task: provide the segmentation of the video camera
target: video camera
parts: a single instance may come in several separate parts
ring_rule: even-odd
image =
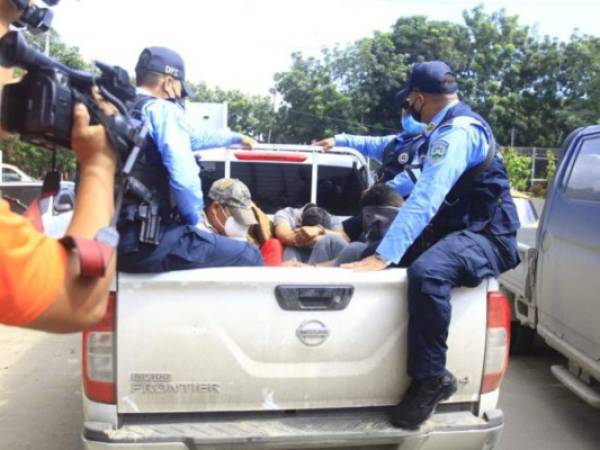
[[[19,67],[27,70],[27,74],[17,83],[4,85],[2,92],[0,110],[0,124],[4,130],[20,135],[21,140],[52,150],[58,147],[71,148],[70,138],[73,121],[73,107],[76,102],[84,103],[90,112],[92,123],[101,123],[105,128],[112,144],[119,153],[122,161],[127,160],[133,148],[140,145],[145,137],[145,130],[140,121],[134,119],[129,115],[128,107],[137,95],[135,89],[130,83],[128,73],[120,67],[95,62],[100,74],[90,73],[73,69],[50,58],[29,45],[21,33],[13,31],[6,34],[0,41],[0,65],[7,67]],[[105,115],[93,98],[92,91],[94,87],[98,88],[102,96],[117,108],[118,114],[110,116]]]

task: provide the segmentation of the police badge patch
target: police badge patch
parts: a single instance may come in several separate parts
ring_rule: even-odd
[[[442,140],[437,140],[431,144],[429,151],[429,160],[434,163],[442,159],[446,156],[447,150],[449,146],[449,142]]]
[[[397,159],[400,164],[405,164],[407,163],[409,158],[409,154],[407,152],[403,152],[399,154]]]

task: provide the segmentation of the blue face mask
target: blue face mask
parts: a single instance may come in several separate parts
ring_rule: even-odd
[[[427,128],[427,124],[420,122],[413,118],[412,114],[406,112],[402,112],[402,118],[401,122],[403,130],[407,133],[411,135],[416,135],[424,132]]]

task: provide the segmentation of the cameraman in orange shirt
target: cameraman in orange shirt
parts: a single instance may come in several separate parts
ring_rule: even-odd
[[[36,231],[27,219],[11,212],[6,202],[0,199],[0,323],[59,333],[74,332],[91,326],[101,319],[107,306],[109,288],[115,271],[115,257],[111,261],[104,277],[87,279],[80,277],[79,261],[75,253],[66,249],[56,240]],[[109,142],[103,127],[99,125],[91,126],[89,113],[85,106],[78,104],[74,110],[74,122],[71,138],[72,146],[80,166],[80,179],[74,213],[66,234],[92,240],[98,231],[109,224],[114,210],[114,177],[116,166],[116,156]],[[5,35],[11,23],[19,19],[21,13],[11,0],[0,0],[0,37]],[[13,72],[2,68],[0,72],[0,86],[10,81]]]

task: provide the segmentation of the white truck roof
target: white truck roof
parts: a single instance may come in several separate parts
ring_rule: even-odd
[[[365,177],[364,184],[365,189],[373,183],[373,178],[368,169],[369,165],[368,159],[359,152],[353,149],[344,147],[337,147],[325,152],[320,146],[275,144],[261,144],[251,150],[236,146],[194,151],[195,155],[201,166],[206,163],[224,163],[224,172],[220,175],[227,178],[237,176],[234,170],[232,174],[232,164],[237,163],[268,164],[275,164],[283,166],[287,164],[306,166],[311,166],[310,181],[310,197],[305,200],[319,205],[319,171],[325,168],[352,169],[359,171],[364,171]],[[242,179],[249,187],[253,195],[258,194],[255,187],[250,185],[248,180]]]

